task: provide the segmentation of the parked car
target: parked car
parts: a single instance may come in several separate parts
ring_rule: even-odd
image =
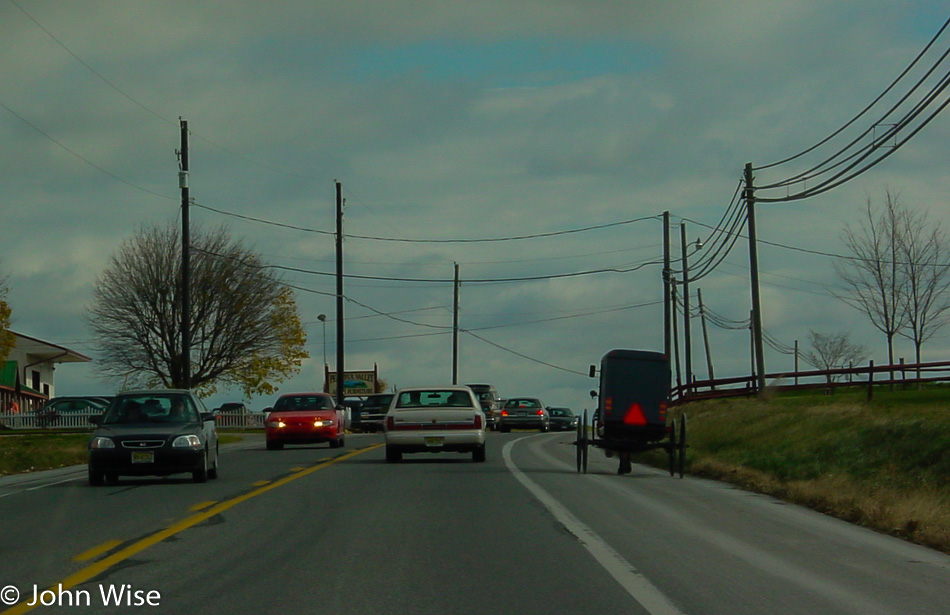
[[[37,426],[45,427],[57,424],[64,415],[77,415],[87,413],[103,413],[109,404],[109,398],[97,396],[62,396],[49,399],[36,413],[36,420]]]
[[[458,452],[471,452],[473,462],[484,462],[486,458],[485,439],[485,419],[480,406],[472,390],[464,386],[448,386],[435,388],[411,388],[400,390],[391,402],[385,421],[386,461],[391,462],[400,462],[403,454],[423,452],[436,453],[445,451]]]
[[[281,395],[272,408],[264,409],[268,414],[265,423],[266,446],[268,450],[280,450],[286,444],[308,444],[328,442],[331,448],[339,448],[345,444],[346,410],[337,407],[332,396],[321,392],[302,392]]]
[[[570,408],[562,407],[549,407],[547,409],[549,416],[549,426],[552,431],[569,430],[577,430],[578,418]]]
[[[500,432],[509,432],[512,428],[521,429],[539,429],[543,432],[548,431],[550,422],[549,415],[543,403],[537,398],[520,397],[507,399],[502,409],[499,425]]]
[[[389,393],[368,395],[363,402],[361,409],[359,426],[362,430],[374,432],[383,430],[385,418],[393,398],[395,394]]]
[[[107,481],[114,482],[121,476],[161,476],[190,472],[197,483],[218,477],[218,439],[213,416],[191,391],[169,389],[122,392],[114,398],[103,415],[88,419],[97,426],[89,442],[88,474],[90,485],[97,486]]]

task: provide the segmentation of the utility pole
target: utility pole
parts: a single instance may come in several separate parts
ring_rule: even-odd
[[[765,366],[762,329],[762,317],[759,287],[754,206],[753,168],[751,163],[747,163],[745,167],[745,188],[744,193],[747,209],[747,220],[750,263],[750,277],[752,308],[751,326],[752,330],[757,388],[760,395],[765,391]]]
[[[704,343],[706,358],[708,378],[711,381],[715,380],[710,348],[706,321],[703,301],[702,298],[701,289],[697,289],[699,310],[701,321],[702,332]],[[715,390],[714,384],[711,389]]]
[[[691,345],[691,339],[689,283],[687,252],[687,238],[685,222],[681,222],[680,226],[681,234],[681,253],[683,273],[682,283],[683,287],[684,325],[684,358],[685,380],[688,394],[692,384]]]
[[[663,215],[663,268],[662,273],[664,300],[664,353],[668,360],[671,356],[671,332],[672,322],[671,289],[670,248],[670,239],[669,234],[670,228],[669,217],[669,213],[667,210]]]
[[[188,140],[188,124],[186,120],[180,118],[181,140],[179,182],[181,193],[182,246],[181,281],[181,362],[180,387],[187,389],[191,387],[191,364],[190,360],[191,334],[191,310],[190,287],[191,283],[190,260],[190,197],[188,177],[189,169]]]
[[[677,327],[677,321],[675,312],[676,298],[676,279],[671,276],[671,302],[674,307],[672,322],[673,354],[673,359],[675,366],[675,375],[676,385],[678,388],[682,386],[682,381],[679,357],[678,332]]]
[[[342,183],[337,180],[336,185],[336,305],[337,331],[337,384],[336,397],[338,406],[343,406],[345,398],[344,383],[344,306],[343,283],[343,211],[344,203],[342,195]]]
[[[795,382],[796,387],[799,383],[799,342],[796,338],[794,341],[794,362]]]
[[[459,345],[459,306],[460,288],[459,267],[458,263],[454,263],[454,298],[453,321],[453,350],[452,373],[452,385],[458,384]]]

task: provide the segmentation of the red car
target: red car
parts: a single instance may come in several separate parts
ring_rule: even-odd
[[[265,408],[265,413],[269,412],[265,421],[266,446],[268,450],[280,450],[286,444],[307,444],[329,442],[331,448],[338,448],[344,446],[345,422],[345,412],[337,408],[332,397],[325,393],[292,393],[280,396],[273,408]]]

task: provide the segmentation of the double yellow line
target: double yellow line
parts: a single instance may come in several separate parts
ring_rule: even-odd
[[[382,444],[377,444],[362,448],[297,471],[274,482],[270,482],[251,491],[223,502],[217,503],[166,528],[128,545],[104,558],[89,565],[67,577],[49,589],[55,592],[60,589],[68,590],[92,579],[114,566],[128,559],[150,547],[163,541],[239,504],[327,467],[382,446]],[[122,543],[112,541],[83,553],[74,559],[78,561],[89,559]],[[32,610],[36,605],[29,605],[25,600],[4,611],[0,615],[17,615]]]

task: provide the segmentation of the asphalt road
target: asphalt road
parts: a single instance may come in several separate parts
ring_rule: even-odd
[[[950,613],[950,557],[721,483],[691,478],[679,479],[640,465],[628,476],[616,476],[616,462],[593,450],[588,475],[575,473],[572,435],[523,433],[489,434],[488,462],[478,464],[465,455],[409,455],[402,464],[386,464],[380,435],[350,435],[342,451],[319,446],[266,451],[259,436],[221,450],[221,478],[198,485],[185,476],[162,479],[125,479],[116,485],[88,488],[84,467],[0,479],[0,599],[32,601],[36,587],[47,607],[14,606],[0,613],[191,613],[470,614],[777,614],[936,615]]]

